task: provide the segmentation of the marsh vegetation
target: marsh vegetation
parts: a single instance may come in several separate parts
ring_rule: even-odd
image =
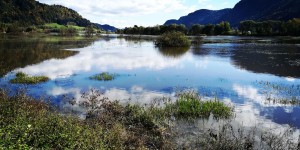
[[[110,81],[115,79],[117,75],[118,74],[107,73],[109,72],[102,72],[104,73],[97,74],[93,76],[92,76],[89,78],[93,80],[104,81]]]
[[[49,81],[50,79],[48,77],[44,76],[30,76],[22,72],[18,72],[17,74],[16,72],[16,76],[15,78],[10,80],[10,83],[17,84],[36,84]]]
[[[13,96],[8,96],[7,91],[1,90],[0,93],[1,98],[0,101],[0,136],[1,134],[0,148],[18,148],[22,149],[31,148],[50,148],[59,149],[63,148],[80,149],[108,149],[123,148],[127,149],[148,148],[153,149],[170,148],[174,146],[171,139],[170,135],[173,134],[168,125],[168,121],[170,121],[172,116],[181,117],[189,117],[193,118],[206,117],[211,113],[219,117],[230,117],[232,114],[231,108],[218,101],[204,102],[188,93],[181,94],[175,104],[167,100],[163,100],[167,106],[159,107],[157,102],[147,106],[143,106],[134,104],[122,104],[117,101],[112,101],[106,98],[101,97],[100,91],[92,90],[82,95],[83,101],[72,103],[73,105],[77,105],[85,110],[85,119],[79,119],[75,114],[60,114],[56,108],[40,100],[34,99],[21,93]],[[193,107],[192,103],[199,104]],[[191,106],[192,110],[186,108]],[[216,112],[215,109],[221,109]]]
[[[188,47],[192,44],[191,43],[187,37],[183,33],[175,31],[172,32],[164,33],[156,40],[155,45],[159,47]]]

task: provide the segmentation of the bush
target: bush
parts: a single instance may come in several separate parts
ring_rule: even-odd
[[[105,137],[106,134],[99,125],[95,124],[93,127],[76,117],[67,115],[61,115],[52,111],[48,104],[30,99],[31,98],[21,94],[10,97],[0,89],[0,149],[105,149],[104,142],[107,141]]]
[[[85,36],[88,37],[92,37],[95,32],[94,33],[94,29],[93,26],[87,26],[85,29]]]
[[[16,34],[20,33],[24,31],[24,28],[21,27],[16,24],[8,24],[7,27],[6,33],[7,31],[7,33]]]
[[[191,45],[191,43],[187,37],[185,36],[186,35],[180,32],[174,31],[172,32],[165,33],[160,36],[155,43],[156,46],[161,47],[187,47]]]
[[[75,28],[71,27],[66,27],[68,28],[61,28],[59,31],[60,35],[63,36],[73,36],[77,35],[77,30]]]

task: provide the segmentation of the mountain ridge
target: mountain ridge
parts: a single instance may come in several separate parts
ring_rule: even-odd
[[[271,0],[241,0],[232,8],[217,10],[213,10],[201,9],[191,13],[185,16],[180,17],[179,20],[173,19],[166,21],[164,25],[177,24],[183,24],[189,27],[193,24],[216,24],[221,22],[226,21],[230,22],[233,26],[237,26],[240,21],[247,20],[261,21],[268,20],[279,20],[286,21],[290,19],[296,18],[300,18],[300,0],[275,0],[277,1]]]
[[[62,24],[66,25],[69,22],[73,22],[77,24],[79,26],[83,26],[85,27],[92,24],[89,20],[84,18],[77,12],[69,8],[59,5],[49,5],[38,2],[34,0],[1,0],[0,3],[0,21],[3,23],[15,23],[21,25],[39,25],[47,23],[55,23]]]

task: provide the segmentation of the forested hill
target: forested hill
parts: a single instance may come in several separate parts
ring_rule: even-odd
[[[51,23],[66,24],[69,22],[73,22],[77,24],[79,26],[86,26],[91,25],[90,21],[84,18],[75,11],[71,9],[58,5],[48,5],[40,3],[34,0],[0,0],[0,23],[15,23],[19,25],[38,25],[47,23]]]
[[[174,24],[183,24],[189,27],[193,24],[214,24],[219,23],[222,21],[228,21],[234,26],[238,25],[240,21],[247,20],[261,21],[270,20],[277,20],[286,21],[295,18],[300,18],[300,0],[241,0],[232,9],[214,10],[216,11],[208,10],[199,10],[182,17],[180,19],[176,20],[173,19],[166,22],[165,25]]]

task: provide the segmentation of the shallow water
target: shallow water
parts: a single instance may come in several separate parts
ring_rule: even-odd
[[[208,42],[184,49],[172,48],[162,49],[156,48],[151,40],[130,40],[122,38],[76,39],[69,38],[65,39],[54,37],[33,38],[27,37],[23,38],[17,37],[2,38],[0,44],[0,58],[2,74],[1,86],[8,86],[14,89],[25,86],[11,85],[8,82],[16,72],[21,71],[31,75],[46,75],[52,80],[42,84],[26,86],[29,94],[37,97],[46,95],[51,97],[53,103],[64,106],[69,104],[62,99],[63,95],[71,95],[78,99],[82,98],[81,93],[93,88],[102,90],[105,96],[117,100],[129,100],[139,103],[146,103],[156,98],[169,97],[174,97],[176,92],[185,89],[193,89],[197,91],[205,98],[217,98],[235,106],[236,118],[240,124],[248,126],[263,122],[263,126],[274,126],[289,125],[300,128],[300,107],[276,102],[271,99],[289,98],[300,99],[300,45],[292,42],[285,42],[280,38],[226,37],[205,37]],[[112,81],[100,81],[90,80],[89,77],[104,72],[117,73],[116,79]]]

